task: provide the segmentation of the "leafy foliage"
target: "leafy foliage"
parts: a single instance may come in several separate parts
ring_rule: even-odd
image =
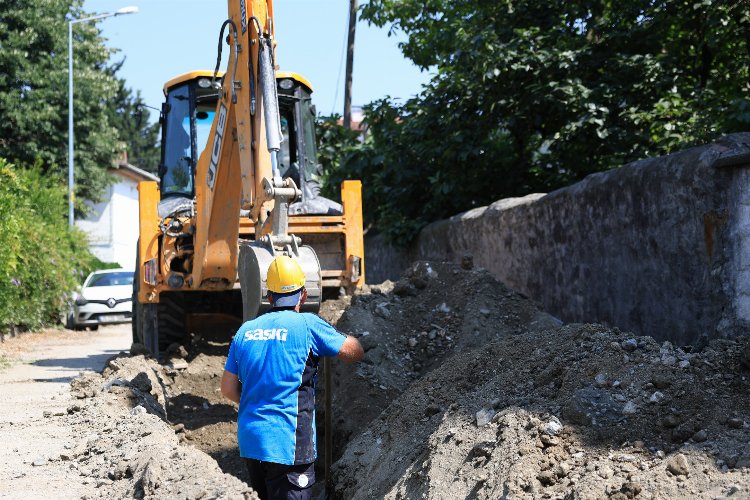
[[[31,8],[22,0],[0,0],[0,124],[0,155],[19,165],[38,165],[42,172],[63,182],[67,177],[68,159],[68,21],[89,16],[82,9],[83,0],[45,0],[42,5]],[[140,96],[133,97],[115,74],[120,65],[108,66],[108,60],[113,51],[106,47],[94,20],[73,24],[75,177],[77,199],[97,201],[110,180],[106,170],[124,144],[135,145],[136,157],[151,155],[156,133],[144,124],[138,124],[131,117],[139,103]],[[84,205],[79,202],[76,208],[83,209]]]
[[[746,129],[750,124],[750,70],[750,9],[740,0],[718,1],[652,0],[551,2],[534,0],[458,2],[446,0],[372,0],[362,8],[362,18],[377,25],[405,31],[409,38],[402,45],[403,53],[421,68],[435,70],[435,75],[418,96],[401,104],[385,98],[366,107],[370,138],[353,151],[347,149],[332,177],[362,177],[367,198],[378,204],[369,211],[369,222],[399,241],[409,240],[424,223],[504,197],[555,189],[595,172],[648,156],[659,155],[715,138],[719,134]]]
[[[40,168],[18,169],[0,157],[0,248],[4,248],[0,255],[0,329],[4,330],[13,324],[30,329],[58,322],[67,309],[70,293],[91,270],[99,267],[101,263],[88,252],[85,236],[76,230],[70,231],[65,218],[61,214],[67,213],[66,190],[53,179],[43,173]]]
[[[125,85],[126,81],[116,78],[116,74],[122,66],[123,60],[112,67],[108,71],[117,82],[118,86],[116,96],[113,101],[115,105],[108,108],[109,118],[118,132],[120,140],[124,142],[127,153],[129,163],[154,174],[158,173],[158,166],[160,159],[160,149],[157,145],[160,127],[158,123],[148,124],[148,113],[139,91],[135,94]]]

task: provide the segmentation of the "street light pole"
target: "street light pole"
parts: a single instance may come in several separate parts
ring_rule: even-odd
[[[137,13],[139,8],[134,6],[130,6],[119,9],[115,12],[102,14],[85,18],[73,20],[69,21],[68,40],[68,68],[69,72],[68,85],[69,94],[68,137],[68,181],[69,209],[68,218],[70,227],[74,225],[74,146],[73,119],[73,41],[72,30],[73,24],[95,20],[103,19],[109,17],[121,15]]]

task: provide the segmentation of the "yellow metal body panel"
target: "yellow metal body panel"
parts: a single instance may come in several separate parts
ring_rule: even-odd
[[[357,180],[348,180],[341,183],[341,197],[344,210],[346,233],[346,270],[347,276],[352,276],[353,268],[353,257],[359,257],[360,261],[360,275],[358,280],[352,284],[356,284],[357,287],[361,287],[365,282],[365,268],[364,249],[363,226],[363,216],[361,192],[361,181]]]
[[[158,302],[158,294],[155,287],[145,283],[145,263],[150,260],[160,258],[159,251],[159,218],[157,212],[157,208],[160,197],[157,181],[143,181],[138,184],[139,198],[139,234],[137,272],[137,279],[139,279],[139,288],[138,299],[140,303]]]

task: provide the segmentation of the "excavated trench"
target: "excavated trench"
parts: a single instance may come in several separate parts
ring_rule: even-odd
[[[249,478],[244,463],[239,456],[236,434],[237,407],[221,395],[219,385],[231,339],[236,330],[233,324],[217,328],[205,328],[199,333],[191,332],[182,352],[186,365],[180,360],[175,360],[174,380],[168,392],[167,405],[167,419],[179,436],[182,443],[190,445],[206,453],[216,460],[222,471],[246,482]],[[327,299],[321,306],[320,316],[334,325],[351,300],[350,296],[338,299]],[[322,370],[318,380],[318,407],[317,414],[320,429],[318,435],[322,436],[322,399]],[[323,441],[321,437],[319,443],[319,458],[323,457]],[[319,478],[323,477],[322,467],[319,460]]]

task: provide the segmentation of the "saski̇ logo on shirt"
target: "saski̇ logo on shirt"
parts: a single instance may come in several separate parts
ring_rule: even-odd
[[[287,328],[279,328],[275,329],[256,329],[245,332],[244,337],[244,341],[258,341],[275,340],[286,341],[288,332]]]

